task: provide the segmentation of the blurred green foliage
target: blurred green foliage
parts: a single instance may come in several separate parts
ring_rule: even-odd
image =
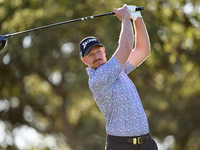
[[[52,136],[57,140],[55,146],[28,145],[29,149],[53,149],[90,150],[100,150],[104,149],[105,139],[105,121],[94,101],[91,93],[88,87],[88,76],[85,70],[86,66],[81,62],[79,55],[79,41],[85,37],[92,35],[97,37],[106,48],[107,57],[110,58],[117,47],[121,22],[115,17],[109,16],[63,25],[8,38],[7,50],[1,52],[0,59],[0,124],[4,126],[5,137],[0,138],[0,147],[6,149],[14,150],[19,149],[16,137],[16,129],[23,127],[30,127],[45,137]],[[0,0],[0,27],[1,35],[20,31],[50,24],[78,18],[110,12],[126,3],[130,5],[143,6],[145,9],[142,14],[147,27],[151,42],[151,56],[137,69],[130,74],[130,77],[136,85],[142,100],[149,121],[151,134],[160,141],[164,140],[167,136],[172,135],[175,139],[175,144],[169,149],[176,150],[196,150],[200,149],[200,80],[200,72],[199,68],[200,62],[200,0],[170,0],[168,1],[156,0],[149,1],[145,0],[140,1],[128,0],[70,0],[66,1],[60,0],[50,0],[46,1],[38,0]]]

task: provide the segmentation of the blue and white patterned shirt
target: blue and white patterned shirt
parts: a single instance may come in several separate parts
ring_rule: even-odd
[[[117,136],[138,136],[143,135],[149,133],[149,127],[146,115],[141,102],[139,95],[135,86],[127,75],[136,68],[127,61],[126,65],[122,68],[119,62],[113,56],[106,64],[102,65],[95,70],[95,69],[88,68],[86,69],[89,76],[89,87],[97,104],[99,108],[103,114],[106,120],[106,130],[107,134]]]

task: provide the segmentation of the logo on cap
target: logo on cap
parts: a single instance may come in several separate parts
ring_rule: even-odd
[[[88,40],[82,43],[83,49],[85,49],[88,43],[89,44],[90,42],[97,41],[97,39],[93,38],[91,39],[88,39]]]

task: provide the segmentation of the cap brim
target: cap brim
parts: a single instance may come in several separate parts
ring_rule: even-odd
[[[96,44],[91,46],[85,51],[85,54],[84,52],[83,56],[88,54],[91,48],[95,46],[98,46],[105,47],[101,44]]]

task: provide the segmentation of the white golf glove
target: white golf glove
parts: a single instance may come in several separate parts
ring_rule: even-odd
[[[135,11],[135,10],[137,7],[133,5],[130,5],[124,4],[123,7],[127,7],[130,13],[131,17],[131,19],[134,21],[139,17],[143,18],[142,17],[140,11]]]

